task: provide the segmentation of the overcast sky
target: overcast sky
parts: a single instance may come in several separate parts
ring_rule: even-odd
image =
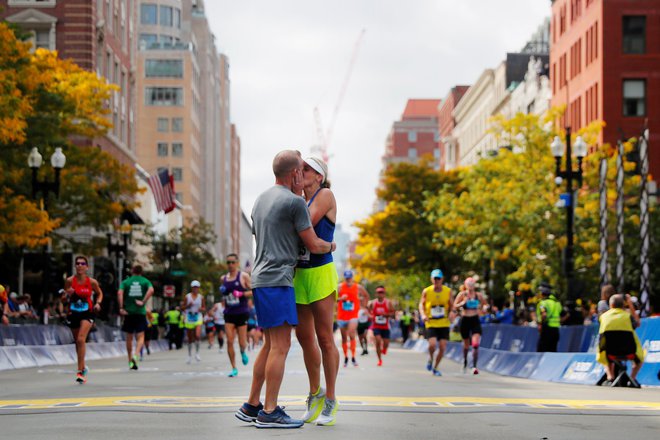
[[[506,53],[519,51],[550,12],[550,1],[544,0],[276,0],[205,0],[206,12],[220,51],[230,58],[231,100],[231,120],[236,124],[242,144],[241,204],[248,217],[257,196],[274,183],[271,166],[274,155],[284,148],[299,149],[306,157],[317,140],[313,109],[318,107],[327,131],[355,45],[362,29],[366,30],[346,93],[335,124],[329,150],[330,177],[338,204],[338,222],[355,237],[355,229],[349,226],[371,213],[386,137],[393,122],[400,118],[408,98],[444,98],[452,86],[459,84],[472,84],[485,68],[493,68],[504,59]]]

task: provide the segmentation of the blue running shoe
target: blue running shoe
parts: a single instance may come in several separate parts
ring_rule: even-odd
[[[228,377],[236,377],[238,374],[238,370],[235,368],[233,368],[231,372],[228,375]]]
[[[241,352],[241,357],[243,365],[247,365],[249,361],[249,359],[246,353],[245,352]]]
[[[275,410],[269,414],[263,411],[264,410],[259,411],[255,424],[256,428],[298,428],[302,427],[304,423],[303,420],[294,419],[287,415],[282,407],[276,406]]]
[[[433,369],[433,375],[436,376],[442,376],[442,374],[439,370],[435,369]]]
[[[433,367],[432,369],[432,362],[430,359],[427,363],[426,367],[427,371],[432,371]]]
[[[236,411],[235,415],[238,419],[248,423],[252,423],[256,420],[259,413],[263,408],[263,406],[260,402],[258,406],[254,406],[246,402]]]

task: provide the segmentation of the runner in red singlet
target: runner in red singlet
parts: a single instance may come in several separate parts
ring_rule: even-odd
[[[381,285],[376,288],[376,292],[377,298],[368,302],[368,308],[373,320],[372,329],[375,339],[375,343],[378,360],[377,366],[382,366],[382,355],[386,355],[390,339],[390,331],[389,318],[394,317],[395,310],[390,301],[385,298],[386,292],[385,287]]]
[[[76,274],[66,279],[62,301],[68,304],[68,324],[72,331],[76,346],[78,370],[76,376],[76,383],[85,384],[87,380],[87,368],[85,364],[86,340],[89,332],[94,322],[95,314],[100,311],[103,294],[97,281],[93,278],[87,276],[88,264],[87,258],[83,256],[76,256],[75,261]],[[92,297],[96,292],[96,298]]]

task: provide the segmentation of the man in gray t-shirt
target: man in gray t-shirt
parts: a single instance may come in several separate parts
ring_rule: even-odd
[[[260,287],[293,286],[293,275],[297,260],[300,240],[298,233],[312,227],[308,209],[305,200],[300,196],[293,194],[291,190],[281,185],[275,185],[260,195],[256,201],[252,211],[252,231],[256,239],[256,256],[254,268],[251,276],[253,288]]]
[[[277,154],[273,162],[273,170],[276,179],[275,186],[267,190],[258,197],[252,211],[252,229],[257,243],[255,265],[251,276],[255,306],[260,326],[264,328],[265,343],[255,360],[251,390],[248,400],[235,414],[241,421],[254,422],[261,428],[296,428],[303,425],[303,421],[290,418],[277,404],[280,385],[283,378],[285,362],[291,344],[291,328],[298,323],[293,285],[293,273],[297,261],[299,245],[301,241],[310,252],[321,254],[331,252],[335,249],[335,243],[327,242],[317,237],[312,226],[305,201],[301,196],[303,185],[303,161],[298,151],[286,150]],[[259,398],[264,381],[266,385],[265,403],[261,404]]]

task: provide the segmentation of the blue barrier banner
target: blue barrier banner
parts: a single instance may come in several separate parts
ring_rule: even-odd
[[[4,347],[0,347],[0,371],[14,369],[13,365],[6,354],[5,353],[5,349]]]
[[[530,379],[544,381],[555,381],[560,378],[565,370],[568,363],[572,358],[574,354],[566,353],[543,353],[536,368],[529,377]]]
[[[27,347],[23,346],[16,346],[14,347],[5,347],[4,350],[9,360],[14,368],[26,368],[35,366],[36,362],[30,351]]]
[[[641,325],[637,330],[640,341],[646,352],[644,363],[637,377],[640,384],[647,385],[660,386],[660,318],[655,317],[643,319]]]
[[[71,364],[77,362],[77,357],[74,344],[67,345],[49,346],[48,349],[52,355],[56,364],[61,365]],[[87,347],[88,348],[93,344],[88,344]]]
[[[595,354],[587,353],[580,353],[572,356],[561,375],[556,381],[560,382],[593,385],[600,379],[604,372],[604,367],[596,361],[596,357]]]
[[[27,346],[26,348],[29,350],[34,360],[36,366],[40,367],[45,366],[58,364],[53,354],[50,350],[48,346]]]

